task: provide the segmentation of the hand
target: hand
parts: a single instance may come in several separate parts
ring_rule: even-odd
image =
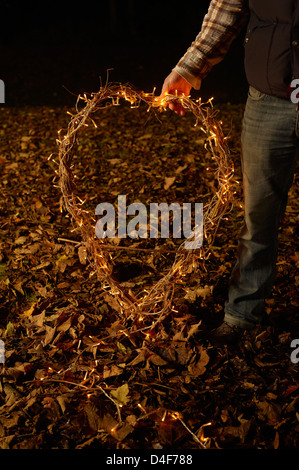
[[[192,86],[180,75],[176,71],[172,71],[167,77],[164,82],[162,89],[161,94],[159,98],[162,99],[166,93],[170,94],[174,94],[177,92],[178,95],[184,94],[187,96],[189,96]],[[186,111],[184,107],[183,107],[178,103],[171,102],[168,106],[173,111],[182,116],[184,116]]]

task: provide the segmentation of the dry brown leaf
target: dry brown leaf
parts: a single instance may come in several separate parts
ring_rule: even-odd
[[[88,421],[90,427],[93,431],[98,432],[101,426],[102,421],[98,413],[98,410],[96,406],[92,403],[88,403],[84,408],[84,412],[86,413]]]
[[[68,319],[57,327],[57,331],[61,331],[65,332],[71,327],[72,323],[72,318],[71,315]]]
[[[171,187],[175,180],[175,177],[165,177],[164,184],[164,189],[167,190]]]
[[[189,364],[188,366],[188,370],[191,375],[195,376],[199,376],[205,373],[206,369],[206,367],[205,367],[208,363],[210,358],[206,350],[202,348],[201,347],[201,351],[199,360],[194,363]]]
[[[228,426],[224,428],[223,432],[223,436],[231,436],[237,438],[243,443],[245,442],[246,438],[251,427],[252,421],[253,420],[248,420],[240,418],[239,420],[241,424],[239,425],[241,426]]]
[[[115,376],[121,375],[124,371],[124,369],[117,366],[118,365],[113,365],[110,367],[109,367],[105,365],[103,369],[103,379],[106,379],[110,377]]]
[[[180,365],[185,365],[187,364],[194,353],[193,352],[189,347],[188,349],[188,342],[187,345],[185,341],[183,342],[174,342],[174,348],[177,355],[177,360]]]
[[[29,320],[30,322],[30,326],[35,327],[42,327],[44,324],[45,314],[44,310],[42,313],[35,315],[30,316]]]
[[[25,236],[21,236],[19,237],[16,239],[15,239],[14,243],[17,245],[21,245],[25,243],[27,241],[27,237]]]
[[[78,254],[80,263],[84,265],[86,264],[87,260],[87,251],[85,246],[81,245],[78,249]]]
[[[0,439],[0,449],[10,449],[10,444],[14,438],[16,436],[12,435],[8,435],[10,436],[2,437]]]
[[[46,331],[44,339],[42,340],[42,344],[44,347],[51,343],[52,339],[53,340],[56,330],[56,329],[54,326],[53,328],[48,325],[45,326],[45,331]]]
[[[148,358],[149,361],[153,363],[153,364],[158,366],[162,366],[167,364],[167,362],[158,355],[154,353],[151,353]]]
[[[30,317],[32,314],[35,308],[35,304],[32,304],[29,309],[25,310],[24,312],[20,314],[20,317]]]
[[[33,271],[42,269],[50,265],[52,263],[49,261],[45,261],[43,262],[38,265],[31,268]]]
[[[187,341],[194,335],[196,334],[202,322],[201,319],[198,323],[191,325],[190,329],[189,329],[187,337]]]
[[[129,391],[129,387],[127,383],[125,383],[116,389],[111,391],[110,393],[111,395],[117,403],[121,405],[125,405],[127,404],[129,400],[129,395],[128,397]]]
[[[129,364],[128,362],[128,366],[132,366],[132,367],[143,362],[147,359],[148,355],[148,353],[146,349],[140,349],[142,350],[137,350],[138,354]]]
[[[177,167],[175,171],[176,174],[182,173],[188,166],[188,164],[185,164],[185,165]]]
[[[274,449],[278,449],[279,447],[279,434],[277,431],[275,437],[273,444],[273,447]]]
[[[262,420],[267,421],[269,425],[275,426],[275,425],[279,424],[281,412],[281,407],[280,405],[273,402],[269,402],[265,400],[266,401],[257,401],[256,406],[257,404],[258,412],[258,417]]]
[[[200,297],[204,299],[212,294],[213,288],[213,286],[206,286],[203,288],[200,286],[199,286],[194,289],[190,289],[184,297],[187,300],[191,302],[195,302],[198,297]]]

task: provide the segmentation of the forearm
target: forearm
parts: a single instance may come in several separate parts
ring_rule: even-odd
[[[204,18],[201,30],[195,40],[185,54],[180,60],[174,69],[178,73],[192,85],[196,89],[200,88],[201,81],[209,72],[213,66],[221,61],[228,51],[232,42],[240,32],[246,23],[248,18],[248,0],[212,0],[208,11]]]

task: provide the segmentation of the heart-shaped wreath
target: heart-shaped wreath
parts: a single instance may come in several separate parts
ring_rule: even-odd
[[[85,247],[87,258],[102,285],[118,301],[124,327],[129,320],[136,331],[154,328],[173,308],[173,297],[176,283],[180,282],[186,274],[199,269],[204,263],[208,256],[221,220],[231,207],[232,198],[231,181],[234,175],[234,168],[226,138],[223,133],[221,122],[216,119],[211,100],[205,103],[200,100],[194,100],[184,95],[172,94],[167,94],[161,98],[157,97],[152,93],[137,92],[131,85],[113,84],[108,83],[97,92],[90,95],[79,96],[76,105],[76,114],[72,114],[66,133],[63,136],[61,130],[57,139],[59,162],[59,183],[62,194],[62,205],[70,215],[73,222],[81,230],[83,247]],[[185,249],[182,243],[177,250],[173,264],[169,270],[149,291],[138,296],[123,288],[113,275],[113,269],[111,253],[112,246],[107,244],[107,239],[100,239],[96,237],[95,228],[95,220],[89,211],[85,210],[82,202],[76,194],[75,176],[72,170],[72,161],[78,145],[78,131],[87,125],[89,121],[97,128],[96,122],[92,117],[102,109],[111,106],[118,105],[121,100],[129,102],[131,107],[138,107],[142,104],[147,104],[147,110],[154,108],[161,111],[165,110],[168,104],[172,102],[178,102],[193,114],[196,120],[195,124],[205,135],[205,145],[211,153],[216,165],[217,192],[213,196],[209,203],[204,206],[203,227],[204,241],[202,246],[197,249]],[[83,102],[84,107],[79,110],[79,103]],[[144,320],[141,327],[140,319]]]

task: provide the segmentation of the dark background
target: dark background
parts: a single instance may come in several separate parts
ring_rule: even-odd
[[[164,80],[197,35],[209,4],[209,0],[165,0],[106,0],[73,2],[69,1],[54,2],[38,1],[2,0],[1,5],[0,54],[1,60],[0,77],[5,83],[6,106],[41,105],[73,105],[79,93],[97,91],[100,86],[100,76],[105,83],[109,68],[109,81],[129,83],[142,90],[151,92],[155,86],[159,94]],[[225,60],[215,67],[203,84],[201,93],[204,97],[215,96],[217,101],[244,102],[248,90],[243,68],[243,32],[234,42]]]

